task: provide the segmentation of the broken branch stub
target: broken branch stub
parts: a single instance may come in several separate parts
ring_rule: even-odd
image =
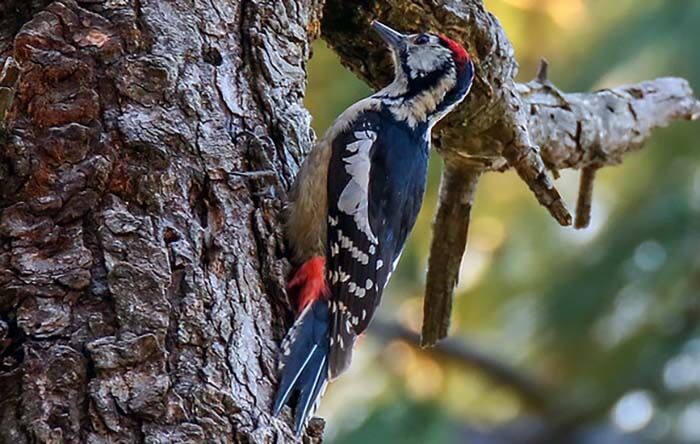
[[[595,177],[598,167],[594,165],[590,165],[583,168],[581,171],[577,204],[576,209],[576,217],[574,225],[576,229],[583,229],[589,227],[591,216],[592,196]]]
[[[440,187],[440,196],[438,209],[435,217],[423,310],[424,316],[421,339],[421,347],[433,346],[441,339],[447,336],[450,320],[454,289],[458,282],[459,272],[466,246],[471,210],[478,181],[482,170],[453,161],[446,161]]]

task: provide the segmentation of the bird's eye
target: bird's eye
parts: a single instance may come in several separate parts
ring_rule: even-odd
[[[421,45],[425,44],[429,42],[429,36],[425,34],[422,34],[415,39],[414,43],[420,45]]]

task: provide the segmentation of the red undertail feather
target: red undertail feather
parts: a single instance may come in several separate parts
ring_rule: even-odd
[[[293,278],[288,282],[288,290],[294,290],[297,295],[297,314],[299,314],[311,303],[317,300],[328,298],[329,290],[325,277],[325,258],[318,256],[307,261],[301,266],[296,271]]]

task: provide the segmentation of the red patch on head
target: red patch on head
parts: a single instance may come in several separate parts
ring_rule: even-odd
[[[470,59],[469,55],[465,48],[455,41],[451,39],[443,34],[438,34],[439,37],[446,47],[447,47],[452,51],[454,60],[457,64],[462,65],[466,64]]]
[[[294,276],[288,284],[288,290],[294,289],[298,296],[297,309],[297,314],[299,314],[311,303],[317,300],[324,299],[329,295],[329,289],[325,277],[325,258],[317,256],[307,261],[300,267],[296,271]]]

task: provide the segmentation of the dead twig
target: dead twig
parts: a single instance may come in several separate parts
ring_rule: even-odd
[[[598,167],[593,165],[584,167],[581,171],[579,186],[579,190],[576,211],[575,228],[580,229],[588,227],[590,223],[591,214],[592,198],[593,189],[595,177]]]
[[[478,180],[482,170],[471,167],[465,167],[456,162],[446,162],[441,184],[439,205],[433,225],[433,234],[424,302],[424,319],[421,340],[421,346],[433,346],[439,340],[447,336],[450,320],[454,289],[458,281],[459,272],[466,245],[471,210]]]

